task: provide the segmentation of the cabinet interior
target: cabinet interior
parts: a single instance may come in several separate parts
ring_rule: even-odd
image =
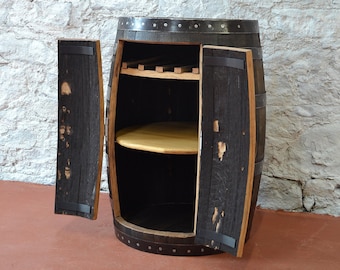
[[[178,123],[182,124],[188,123],[194,130],[193,143],[198,145],[199,99],[199,66],[200,44],[160,44],[123,41],[122,53],[117,52],[117,55],[121,55],[121,61],[117,61],[121,64],[117,91],[115,129],[116,138],[115,147],[116,176],[119,193],[120,210],[121,216],[126,221],[144,228],[162,231],[192,233],[194,228],[197,168],[197,152],[191,153],[181,150],[180,144],[177,151],[171,153],[154,150],[147,145],[142,149],[131,146],[121,145],[117,137],[122,130],[132,127],[142,128],[153,123]],[[152,144],[154,133],[145,144]],[[171,141],[167,144],[174,146],[175,142]]]

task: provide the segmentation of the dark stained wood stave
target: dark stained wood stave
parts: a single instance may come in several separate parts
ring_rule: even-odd
[[[104,129],[103,122],[103,97],[100,48],[99,41],[58,40],[58,67],[59,71],[58,84],[58,145],[56,186],[55,213],[75,215],[86,217],[92,219],[96,218],[97,213],[101,174],[101,167],[103,148]]]
[[[254,162],[255,131],[254,126],[255,119],[254,86],[248,78],[253,71],[250,66],[253,59],[247,58],[246,51],[219,50],[215,47],[203,47],[202,110],[202,135],[201,172],[198,202],[197,239],[198,243],[210,246],[238,256],[242,254],[244,240],[242,236],[243,224],[248,224],[248,210],[251,200],[247,195],[251,193],[254,163],[249,166],[249,162]],[[219,147],[225,143],[225,147]]]

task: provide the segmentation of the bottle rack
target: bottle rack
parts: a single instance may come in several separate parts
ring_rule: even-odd
[[[199,46],[186,44],[178,45],[143,44],[139,43],[133,44],[126,42],[124,50],[130,51],[128,53],[124,53],[123,59],[121,65],[121,74],[151,78],[187,80],[200,80],[199,69],[199,56],[198,54]],[[138,50],[138,54],[133,50]]]

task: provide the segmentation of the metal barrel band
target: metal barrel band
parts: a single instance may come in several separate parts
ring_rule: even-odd
[[[230,20],[208,19],[203,20],[195,19],[166,18],[154,18],[132,17],[120,17],[118,24],[118,28],[126,30],[128,29],[140,31],[152,31],[175,32],[185,32],[208,33],[232,33],[236,32],[249,33],[258,33],[259,31],[258,25],[256,21],[252,20]]]

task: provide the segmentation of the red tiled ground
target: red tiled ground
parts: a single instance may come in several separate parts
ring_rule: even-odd
[[[340,218],[302,213],[288,213],[257,209],[255,215],[251,238],[246,244],[243,258],[238,259],[226,254],[197,257],[176,257],[151,254],[133,249],[123,244],[116,239],[113,233],[112,217],[108,194],[102,192],[100,201],[98,220],[92,221],[77,217],[54,215],[54,186],[47,186],[5,181],[0,181],[0,269],[36,270],[61,269],[66,270],[71,269],[94,270],[109,269],[114,270],[127,269],[131,270],[160,269],[184,270],[253,269],[269,270],[282,269],[322,269],[327,270],[340,269]]]

